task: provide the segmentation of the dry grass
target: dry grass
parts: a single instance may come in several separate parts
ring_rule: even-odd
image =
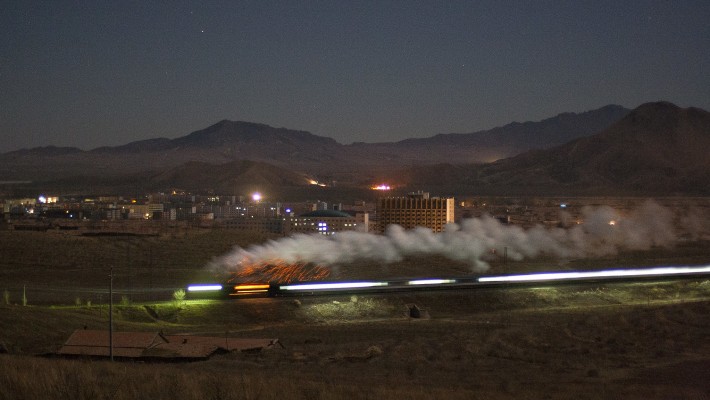
[[[592,285],[557,288],[407,293],[384,295],[243,299],[236,301],[171,301],[173,290],[202,277],[204,263],[234,246],[262,240],[227,231],[195,231],[180,235],[127,240],[120,238],[78,238],[54,233],[0,232],[0,282],[9,293],[11,305],[0,304],[0,341],[11,355],[0,355],[0,399],[36,398],[107,399],[149,398],[159,399],[317,399],[354,398],[548,399],[655,398],[708,399],[710,360],[710,282]],[[126,293],[133,297],[130,305],[116,306],[114,318],[116,329],[278,338],[286,347],[254,355],[230,354],[194,364],[146,364],[36,358],[29,355],[55,351],[76,328],[105,329],[107,322],[106,285],[107,265],[115,265],[117,298]],[[538,260],[522,263],[493,262],[492,272],[532,271],[558,267],[583,268],[708,262],[710,250],[706,243],[688,244],[673,250],[660,249],[593,260]],[[385,267],[370,264],[340,268],[341,277],[466,275],[469,267],[434,258],[425,260],[410,260]],[[409,319],[407,305],[415,304],[429,311],[430,320]],[[149,302],[126,289],[153,288]],[[29,307],[21,307],[19,290],[27,284]]]
[[[0,399],[41,398],[51,395],[53,399],[79,400],[148,398],[157,400],[168,399],[202,400],[255,399],[353,399],[386,398],[420,399],[443,398],[460,399],[481,398],[472,391],[456,391],[444,388],[430,388],[419,381],[397,387],[364,387],[346,382],[321,382],[299,379],[298,373],[292,371],[288,376],[239,370],[228,370],[214,371],[201,365],[178,366],[164,365],[158,367],[142,365],[116,365],[105,362],[46,360],[3,356],[0,368]],[[27,374],[28,369],[45,371],[40,378]]]
[[[194,364],[145,364],[57,360],[5,355],[0,363],[0,398],[34,398],[50,394],[58,398],[216,398],[300,399],[367,398],[524,398],[566,399],[573,393],[580,399],[615,398],[667,398],[704,399],[710,387],[701,375],[710,368],[710,343],[706,341],[710,325],[710,283],[704,282],[594,286],[559,289],[523,289],[500,291],[406,294],[391,296],[342,296],[244,300],[229,302],[187,301],[171,322],[152,320],[142,306],[124,307],[117,317],[117,329],[222,334],[239,337],[278,337],[285,347],[254,355],[230,354]],[[11,307],[0,308],[3,340],[16,352],[48,351],[65,340],[78,323],[100,328],[105,322],[104,310],[69,307]],[[406,317],[406,304],[417,303],[430,311],[432,319],[418,320]],[[34,339],[27,332],[40,332]],[[169,302],[156,307],[170,307]]]
[[[170,299],[175,289],[184,287],[191,282],[216,279],[204,267],[212,258],[225,253],[235,246],[264,241],[266,236],[227,230],[196,230],[153,237],[85,237],[57,232],[0,231],[0,290],[8,290],[11,302],[19,305],[23,288],[26,284],[29,304],[73,304],[78,297],[93,304],[108,303],[109,268],[113,267],[114,277],[114,289],[119,300],[123,294],[132,300],[149,300]]]

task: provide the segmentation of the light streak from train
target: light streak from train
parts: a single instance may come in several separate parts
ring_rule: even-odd
[[[223,289],[222,285],[216,284],[208,284],[204,285],[191,285],[187,287],[188,292],[201,292],[216,291],[220,291]]]
[[[360,289],[387,286],[387,282],[357,281],[355,282],[343,282],[321,283],[308,283],[285,285],[280,286],[280,290],[293,291],[306,291],[329,290],[354,289],[358,288]]]
[[[269,284],[242,284],[234,286],[234,290],[260,290],[264,289],[268,290],[270,286]]]
[[[478,278],[478,282],[485,283],[528,282],[563,281],[569,280],[590,279],[603,279],[629,277],[676,276],[680,275],[704,273],[710,273],[710,265],[698,267],[662,267],[656,268],[634,269],[603,270],[599,271],[579,271],[525,274],[517,275],[491,276],[482,277]]]
[[[452,279],[421,279],[419,280],[411,280],[406,283],[409,285],[432,285],[447,284],[456,283],[456,280]]]
[[[448,278],[432,278],[404,280],[330,282],[316,281],[293,283],[257,283],[253,282],[227,285],[225,289],[234,289],[229,293],[222,293],[231,297],[270,296],[281,296],[341,292],[357,293],[362,292],[408,291],[421,290],[456,289],[469,289],[519,285],[556,284],[591,282],[632,281],[648,279],[661,280],[679,278],[710,276],[710,264],[699,266],[675,266],[589,271],[544,272],[538,273]],[[211,296],[216,292],[224,290],[222,285],[214,284],[188,286],[187,291],[198,297],[202,293]]]
[[[270,284],[241,284],[234,286],[234,292],[230,294],[231,296],[240,295],[252,295],[257,294],[269,292]]]

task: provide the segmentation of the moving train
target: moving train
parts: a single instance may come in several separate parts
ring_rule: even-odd
[[[328,282],[322,281],[278,283],[256,283],[252,282],[216,284],[194,284],[187,287],[188,298],[224,298],[292,296],[343,293],[353,294],[360,293],[375,293],[422,290],[466,289],[520,286],[547,286],[563,284],[573,284],[615,281],[638,281],[680,279],[704,277],[710,277],[710,264],[699,266],[677,266],[587,271],[564,271],[501,275],[483,275],[455,278],[398,279],[381,281],[373,280]]]

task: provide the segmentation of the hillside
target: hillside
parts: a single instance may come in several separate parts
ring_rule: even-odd
[[[629,111],[619,106],[607,106],[600,109],[579,114],[567,113],[538,122],[515,123],[491,130],[467,134],[455,134],[439,135],[424,139],[410,139],[395,143],[384,143],[343,145],[330,138],[300,131],[247,122],[223,120],[209,127],[175,139],[159,138],[148,139],[114,147],[102,147],[88,151],[72,148],[45,147],[0,154],[0,174],[11,180],[43,181],[70,178],[88,179],[125,176],[129,174],[149,175],[156,174],[192,161],[220,164],[241,160],[257,161],[341,180],[353,180],[355,176],[382,169],[389,170],[412,164],[482,162],[516,154],[531,148],[542,148],[574,138],[591,134],[609,125]]]
[[[427,138],[411,139],[390,143],[356,143],[349,146],[349,150],[354,154],[364,158],[368,155],[379,155],[379,163],[397,161],[397,166],[423,164],[452,163],[476,163],[489,162],[513,156],[534,149],[542,149],[563,144],[575,139],[595,134],[615,123],[627,114],[630,110],[617,105],[609,105],[604,107],[582,113],[565,113],[537,122],[514,122],[504,126],[488,130],[471,133],[460,133],[440,134]]]
[[[203,130],[175,139],[151,139],[116,147],[82,151],[77,149],[48,147],[0,154],[0,173],[10,181],[34,181],[25,188],[38,187],[78,191],[155,190],[178,187],[193,191],[239,192],[256,186],[265,187],[274,192],[295,196],[317,194],[308,182],[311,178],[335,184],[339,189],[329,189],[328,197],[337,196],[336,191],[364,190],[372,183],[386,181],[404,190],[426,189],[440,194],[622,194],[683,194],[704,195],[710,193],[710,162],[704,150],[710,146],[710,113],[696,108],[683,109],[667,102],[656,102],[642,105],[630,112],[618,106],[609,106],[582,114],[562,114],[540,122],[514,123],[489,131],[467,134],[451,134],[387,143],[341,145],[332,139],[303,132],[244,122],[222,121]],[[535,148],[509,158],[498,159],[503,153]],[[571,137],[571,141],[548,148],[543,148]],[[486,157],[499,160],[486,164],[479,161]],[[582,135],[600,126],[596,134]]]
[[[465,187],[466,191],[502,194],[535,193],[659,194],[706,194],[710,192],[710,163],[706,151],[710,143],[710,112],[695,108],[683,109],[665,101],[641,105],[615,124],[595,135],[578,139],[550,149],[530,151],[511,158],[484,165],[458,165],[444,164],[429,168],[425,173],[422,168],[410,169],[398,174],[408,178],[406,183],[411,186],[437,185],[448,191],[457,186],[459,192]]]
[[[269,164],[251,161],[235,161],[219,165],[193,161],[157,174],[150,178],[150,184],[154,189],[183,188],[189,188],[193,191],[204,192],[210,191],[227,194],[248,193],[255,190],[266,190],[273,193],[283,187],[308,186],[311,179],[304,174],[274,166]]]

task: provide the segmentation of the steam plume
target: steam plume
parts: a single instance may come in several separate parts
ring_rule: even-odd
[[[576,224],[570,215],[562,212],[561,221],[568,228],[536,226],[527,230],[515,225],[504,225],[491,216],[465,220],[459,224],[449,224],[444,233],[434,233],[426,228],[406,230],[396,225],[390,226],[384,235],[377,235],[352,231],[340,232],[332,236],[300,234],[244,248],[237,247],[231,252],[212,261],[211,267],[218,271],[237,272],[244,265],[275,262],[298,263],[313,263],[326,266],[344,265],[357,261],[369,261],[381,263],[390,263],[402,260],[407,256],[438,255],[454,260],[468,263],[477,272],[486,270],[494,250],[500,254],[506,249],[508,257],[514,260],[534,258],[543,254],[564,258],[612,255],[622,250],[645,250],[655,246],[669,247],[676,243],[681,233],[694,239],[701,238],[708,233],[706,219],[692,214],[677,217],[669,210],[649,200],[636,210],[622,216],[618,211],[606,206],[582,209],[583,224]],[[691,228],[686,231],[676,227],[675,221],[679,221]]]

